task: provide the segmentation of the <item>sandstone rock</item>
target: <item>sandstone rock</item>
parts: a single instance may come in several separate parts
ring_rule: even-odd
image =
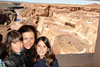
[[[14,10],[10,10],[6,9],[8,10],[0,10],[0,17],[1,15],[0,20],[0,24],[5,24],[6,22],[7,25],[16,20],[17,16],[16,12]]]
[[[20,21],[17,21],[10,24],[7,27],[11,29],[16,29],[16,31],[20,27],[25,24],[32,25],[34,25],[39,33],[38,37],[43,36],[47,36],[49,39],[52,47],[54,51],[54,53],[58,54],[62,54],[79,53],[92,53],[94,52],[95,42],[96,44],[97,32],[99,18],[100,8],[95,8],[98,6],[94,7],[91,7],[87,5],[70,5],[48,4],[35,4],[29,3],[31,4],[25,3],[20,4],[20,5],[25,7],[24,9],[16,10],[15,10],[18,15],[17,18],[20,18]]]
[[[4,43],[6,35],[9,30],[11,30],[8,26],[4,25],[0,25],[0,33],[3,37],[3,40],[2,40]]]

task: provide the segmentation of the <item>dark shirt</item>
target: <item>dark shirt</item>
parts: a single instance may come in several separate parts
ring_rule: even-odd
[[[3,51],[3,44],[0,43],[0,57]]]
[[[25,67],[24,56],[23,54],[20,55],[13,53],[12,52],[11,57],[6,56],[5,61],[6,62],[4,62],[7,67]]]
[[[26,48],[24,51],[26,58],[25,59],[25,63],[26,65],[24,66],[28,67],[32,67],[33,65],[33,60],[32,49],[27,50]]]
[[[46,65],[45,58],[42,59],[34,64],[33,67],[48,67]],[[57,59],[53,62],[55,63],[51,66],[49,67],[59,67],[59,65]]]

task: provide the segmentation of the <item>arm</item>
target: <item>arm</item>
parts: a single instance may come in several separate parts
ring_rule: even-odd
[[[6,66],[9,67],[16,67],[15,63],[11,60],[6,60],[5,63]]]

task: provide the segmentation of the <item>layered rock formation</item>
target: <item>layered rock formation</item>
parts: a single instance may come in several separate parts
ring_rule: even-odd
[[[15,21],[17,17],[17,15],[15,11],[14,10],[10,10],[9,9],[5,10],[0,10],[0,24],[2,24],[9,25],[10,23]]]
[[[13,3],[7,2],[0,2],[0,34],[3,35],[3,42],[5,39],[5,37],[8,31],[12,30],[10,29],[15,29],[13,28],[12,28],[14,24],[16,26],[15,24],[17,24],[13,22],[15,22],[17,18],[17,14],[15,10],[16,9],[23,8],[20,6],[14,5]],[[21,24],[20,23],[20,25],[21,25]],[[15,26],[15,28],[16,28],[16,27]]]
[[[25,24],[34,25],[38,31],[39,32],[39,36],[43,36],[44,35],[48,37],[51,43],[51,45],[53,49],[56,54],[62,54],[79,53],[92,53],[94,52],[95,44],[96,44],[97,32],[99,19],[100,7],[99,9],[96,4],[96,7],[92,7],[89,5],[61,5],[55,4],[57,5],[49,4],[34,4],[22,3],[24,4],[19,4],[24,7],[26,8],[24,9],[17,10],[19,9],[14,10],[20,15],[17,16],[20,21],[17,21],[7,26],[12,29],[17,29],[21,26]],[[99,4],[98,6],[100,6]]]
[[[84,5],[86,6],[80,5],[81,6],[77,5],[60,5],[44,4],[20,4],[24,6],[26,5],[27,9],[28,10],[26,10],[22,13],[21,14],[22,17],[27,18],[29,18],[26,21],[32,20],[29,22],[33,22],[33,26],[35,24],[37,26],[37,30],[39,31],[41,35],[45,35],[46,36],[50,39],[51,43],[51,45],[53,48],[54,52],[58,54],[60,53],[60,54],[77,53],[87,53],[94,52],[94,50],[95,46],[94,46],[96,42],[97,32],[99,18],[100,8],[97,7],[97,5],[96,3],[96,7],[91,7],[91,5]]]

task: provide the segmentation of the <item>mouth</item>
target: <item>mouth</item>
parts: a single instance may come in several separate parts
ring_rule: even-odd
[[[21,51],[21,48],[16,48],[16,50]]]
[[[24,45],[25,48],[30,49],[32,47],[29,45]]]
[[[39,51],[39,54],[43,55],[44,53],[44,51]]]

